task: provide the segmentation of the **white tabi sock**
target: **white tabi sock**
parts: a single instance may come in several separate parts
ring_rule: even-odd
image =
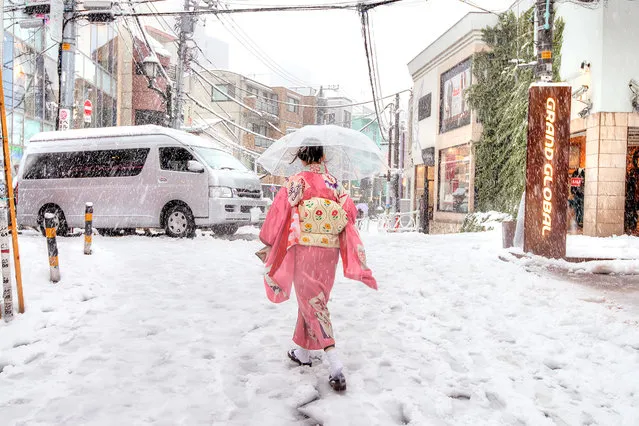
[[[331,377],[335,377],[341,373],[343,368],[343,365],[339,357],[339,354],[336,348],[325,352],[330,365],[330,373]]]
[[[307,349],[299,348],[294,350],[295,357],[302,363],[306,363],[310,362],[310,353]]]

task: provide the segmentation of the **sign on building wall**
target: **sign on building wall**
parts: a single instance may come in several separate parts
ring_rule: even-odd
[[[571,103],[571,87],[565,84],[535,85],[529,89],[529,107],[526,176],[526,186],[524,248],[525,252],[550,258],[564,258],[566,254],[566,236],[569,163]]]
[[[432,147],[431,148],[427,148],[422,150],[422,156],[423,164],[426,166],[431,167],[435,166],[435,149],[436,148]]]
[[[472,60],[469,58],[441,75],[440,94],[440,134],[451,130],[470,124],[470,108],[465,97],[465,90],[471,86],[471,66]]]

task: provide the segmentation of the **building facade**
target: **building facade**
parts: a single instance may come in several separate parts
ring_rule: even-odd
[[[417,56],[408,65],[414,83],[411,107],[410,140],[410,150],[413,166],[411,170],[405,170],[405,175],[412,185],[411,197],[413,210],[418,207],[420,198],[426,193],[432,218],[431,233],[454,232],[459,229],[466,215],[474,211],[474,171],[473,144],[478,141],[481,133],[481,126],[466,102],[465,91],[472,83],[472,56],[486,47],[480,30],[497,22],[497,17],[487,13],[469,13]]]
[[[571,133],[571,171],[581,168],[586,176],[583,185],[584,199],[583,231],[584,235],[604,237],[625,234],[639,235],[639,230],[637,217],[639,213],[639,59],[636,54],[639,49],[639,4],[622,0],[608,0],[605,6],[591,9],[568,3],[559,5],[557,12],[566,22],[563,39],[561,77],[573,85]]]
[[[37,132],[55,130],[60,89],[57,63],[59,43],[62,31],[62,2],[52,2],[50,19],[42,21],[43,25],[32,28],[22,28],[20,24],[28,18],[20,11],[5,12],[3,16],[3,85],[7,110],[7,118],[13,167],[16,168],[29,141]],[[117,75],[118,55],[113,43],[117,33],[113,24],[92,24],[86,22],[78,28],[75,62],[75,103],[72,114],[72,127],[99,127],[115,125],[117,118]],[[89,99],[94,106],[90,124],[84,122],[83,103]]]
[[[347,97],[339,96],[333,97],[326,97],[323,104],[327,107],[323,117],[323,122],[320,124],[332,124],[344,127],[351,128],[352,122],[353,107],[350,105],[354,102]]]
[[[571,205],[568,209],[571,225],[569,231],[604,237],[626,233],[639,235],[639,60],[635,53],[639,48],[639,4],[622,0],[609,0],[591,7],[569,2],[556,5],[556,14],[565,21],[562,50],[561,80],[571,83],[573,92],[571,128],[569,176],[565,177],[570,189]],[[415,184],[414,206],[427,188],[429,195],[429,204],[433,212],[432,232],[447,232],[457,230],[466,213],[473,211],[474,175],[472,147],[481,134],[481,127],[465,104],[462,91],[472,82],[472,54],[485,48],[481,38],[480,29],[497,24],[497,16],[471,12],[416,57],[408,66],[414,81],[411,127],[411,154],[415,166],[412,170]],[[516,1],[513,12],[520,13],[535,5],[532,0]]]
[[[273,88],[231,71],[212,70],[202,74],[204,78],[191,76],[187,81],[187,91],[197,102],[186,102],[186,121],[191,124],[216,122],[216,128],[247,150],[258,154],[264,151],[276,140],[308,123],[313,118],[309,107],[305,110],[304,106],[314,102],[313,96],[304,96],[288,88],[282,87]],[[255,156],[242,152],[239,156],[246,166],[257,171],[261,175],[263,184],[281,185],[284,181],[283,177],[270,176],[255,163]]]

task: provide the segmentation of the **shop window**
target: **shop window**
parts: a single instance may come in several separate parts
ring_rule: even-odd
[[[438,210],[443,212],[468,213],[469,209],[470,191],[470,145],[463,145],[442,150],[439,153],[439,187]]]

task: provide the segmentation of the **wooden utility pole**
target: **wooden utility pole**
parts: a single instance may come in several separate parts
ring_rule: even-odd
[[[553,69],[552,63],[553,61],[553,37],[554,15],[554,0],[537,0],[536,4],[537,26],[537,64],[535,68],[535,73],[539,80],[548,82],[552,81]]]
[[[9,212],[10,225],[16,284],[18,299],[18,313],[24,313],[25,311],[20,258],[18,242],[18,235],[15,200],[13,188],[10,156],[9,137],[6,115],[6,109],[4,91],[2,84],[0,84],[0,125],[2,136],[2,155],[0,163],[4,169],[0,178],[0,193],[2,196],[0,200],[0,212],[3,216],[2,222],[6,223],[5,215]],[[2,261],[3,281],[3,294],[5,301],[5,318],[8,313],[6,303],[11,297],[11,289],[8,260],[5,256],[9,253],[8,236],[8,228],[0,229],[0,247],[3,257]],[[2,72],[0,69],[0,81],[2,81]]]

